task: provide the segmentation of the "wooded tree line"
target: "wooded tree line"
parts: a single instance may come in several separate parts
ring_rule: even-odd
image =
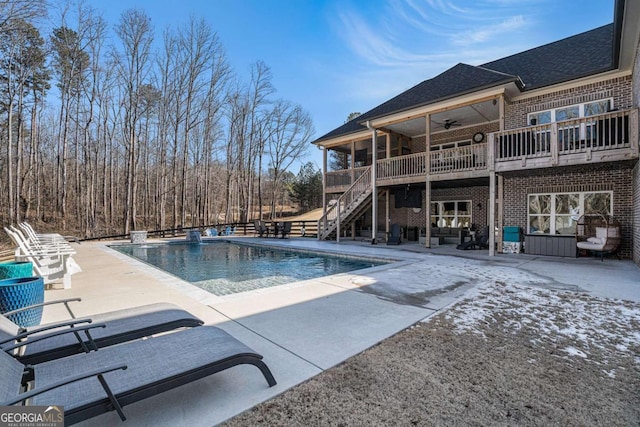
[[[48,11],[43,0],[0,0],[0,183],[3,205],[0,218],[4,224],[37,218],[88,237],[105,233],[126,233],[135,229],[160,229],[228,222],[244,222],[258,217],[277,216],[278,207],[291,202],[287,198],[306,194],[294,191],[293,184],[316,188],[320,174],[309,164],[296,176],[287,170],[307,152],[314,128],[309,114],[300,106],[277,97],[269,67],[259,60],[252,64],[248,82],[235,75],[218,36],[204,20],[193,18],[185,24],[164,30],[160,40],[154,41],[155,30],[146,12],[134,9],[124,12],[114,27],[115,38],[109,43],[109,26],[95,9],[82,5],[72,11],[60,11],[60,21],[49,34],[41,34],[38,26]],[[304,201],[308,208],[317,207],[319,196],[314,202]]]

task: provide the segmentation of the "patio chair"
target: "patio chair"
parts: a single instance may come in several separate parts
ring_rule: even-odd
[[[43,242],[37,239],[30,238],[25,232],[13,226],[8,226],[10,228],[31,252],[38,252],[46,254],[63,254],[74,255],[76,252],[67,241],[55,241]]]
[[[576,225],[576,233],[577,249],[585,250],[600,254],[601,261],[603,261],[605,253],[615,253],[621,242],[620,222],[611,216],[607,216],[600,214],[585,214],[580,217]]]
[[[11,353],[23,363],[39,363],[140,338],[185,327],[193,327],[202,325],[203,321],[175,305],[167,303],[158,303],[93,315],[89,318],[76,318],[67,303],[81,300],[74,298],[43,303],[8,312],[0,316],[0,349]],[[13,314],[38,307],[59,303],[64,304],[71,315],[70,320],[26,328],[20,327],[7,318]],[[96,324],[104,324],[104,328],[91,326]],[[82,335],[82,329],[77,329],[87,325]]]
[[[260,237],[264,237],[268,235],[268,229],[264,222],[261,220],[255,220],[254,222],[255,234],[256,234]]]
[[[5,227],[4,229],[16,246],[15,257],[17,261],[28,261],[32,262],[35,275],[43,277],[45,285],[61,281],[65,290],[71,288],[71,276],[76,273],[82,271],[80,267],[71,256],[72,254],[66,252],[32,249],[26,244],[19,234]]]
[[[6,354],[0,354],[0,370],[3,380],[0,385],[0,405],[14,405],[28,400],[28,405],[60,405],[64,407],[65,424],[69,425],[115,410],[124,422],[126,418],[122,407],[241,364],[250,364],[259,368],[270,387],[276,385],[274,377],[260,355],[221,329],[211,326],[203,326],[144,340],[140,340],[31,366],[27,370],[24,365]],[[31,380],[34,389],[20,394],[20,386]]]
[[[79,239],[74,236],[63,236],[58,233],[37,233],[33,227],[27,222],[23,222],[18,224],[19,228],[23,230],[28,237],[33,238],[42,242],[49,242],[64,243],[68,244],[71,241],[79,243]]]
[[[208,237],[214,237],[218,236],[218,230],[215,228],[209,228],[205,229],[205,236]]]
[[[401,242],[401,228],[399,224],[395,223],[391,225],[391,229],[389,235],[387,239],[387,245],[399,245]]]
[[[281,227],[281,223],[279,222],[274,221],[272,224],[272,228],[267,230],[267,236],[268,238],[269,234],[272,234],[274,238],[277,238],[279,234]]]
[[[281,238],[285,239],[284,238],[286,237],[291,233],[292,223],[290,222],[285,222],[281,224],[281,230],[280,228]]]

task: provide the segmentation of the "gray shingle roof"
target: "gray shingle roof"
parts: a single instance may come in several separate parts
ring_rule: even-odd
[[[558,41],[504,58],[481,65],[481,66],[494,70],[517,75],[521,78],[525,85],[525,91],[564,82],[610,70],[613,66],[612,50],[613,46],[613,23],[605,26]]]
[[[366,127],[360,124],[368,120],[433,103],[483,89],[511,82],[524,83],[524,91],[559,83],[599,73],[614,68],[614,62],[612,58],[613,23],[599,28],[478,66],[478,67],[460,63],[435,77],[424,81],[317,139],[316,142],[364,130]]]

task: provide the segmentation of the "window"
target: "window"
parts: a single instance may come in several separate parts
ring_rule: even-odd
[[[613,99],[606,99],[597,101],[573,105],[556,109],[532,113],[528,115],[529,124],[534,125],[538,125],[573,120],[584,117],[588,117],[605,113],[611,110],[613,103]],[[578,141],[583,140],[591,141],[595,139],[595,134],[596,121],[580,125],[581,124],[566,124],[558,127],[558,140],[561,145],[568,148],[575,145]]]
[[[606,99],[593,102],[573,105],[556,109],[536,112],[528,114],[528,120],[529,124],[535,124],[539,125],[585,117],[603,114],[611,110],[613,106],[613,99]]]
[[[431,202],[431,216],[433,224],[438,227],[450,227],[455,228],[466,227],[470,227],[471,223],[471,201],[448,201],[444,202]]]
[[[528,233],[575,235],[576,223],[582,214],[600,213],[604,215],[611,215],[613,195],[610,191],[602,192],[584,192],[566,193],[528,194]]]

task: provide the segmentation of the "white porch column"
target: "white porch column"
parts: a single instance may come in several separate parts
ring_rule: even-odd
[[[431,228],[431,223],[432,221],[430,205],[431,205],[431,182],[430,175],[427,175],[426,178],[425,203],[426,216],[425,241],[425,247],[430,249],[431,234],[430,236]]]
[[[497,210],[498,208],[497,217],[498,236],[497,243],[497,252],[502,253],[503,249],[502,245],[503,241],[503,232],[504,220],[503,216],[504,208],[504,178],[500,173],[497,177]]]
[[[489,238],[489,255],[494,257],[495,253],[495,244],[496,242],[494,229],[495,227],[495,216],[496,190],[495,186],[496,182],[496,175],[495,171],[491,171],[490,174],[489,191],[490,189],[489,212],[489,222],[488,226]]]
[[[351,155],[350,170],[351,168],[350,175],[351,179],[350,184],[353,184],[355,181],[355,169],[354,171],[355,165],[355,141],[351,141]]]
[[[372,133],[372,156],[371,175],[372,197],[372,244],[377,244],[378,210],[377,183],[376,173],[377,165],[377,133],[375,128],[371,127],[370,123],[368,120],[366,123],[368,129],[370,129]]]
[[[390,191],[388,188],[385,192],[385,201],[386,205],[385,209],[386,213],[385,226],[386,239],[388,239],[390,228],[389,223],[390,225]]]
[[[425,173],[426,177],[425,202],[426,225],[425,230],[425,247],[430,249],[431,235],[430,236],[431,229],[431,221],[432,223],[430,204],[431,206],[431,179],[430,168],[431,164],[430,145],[430,114],[427,114],[425,118],[425,130],[426,128],[425,136],[426,140],[425,145]]]
[[[323,154],[322,171],[322,193],[323,213],[323,217],[326,221],[327,205],[327,195],[326,191],[327,185],[326,186],[327,163],[327,149],[321,146],[318,148],[322,149]],[[320,225],[324,226],[326,224],[320,224],[320,221],[318,221],[318,228],[317,239],[320,240],[321,238]]]

